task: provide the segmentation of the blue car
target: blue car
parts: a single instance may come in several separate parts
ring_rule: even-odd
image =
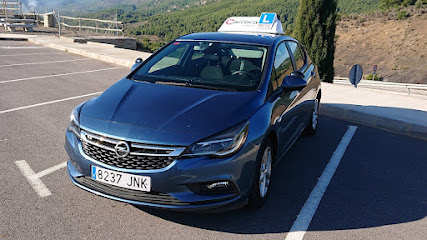
[[[116,83],[99,96],[80,104],[71,112],[71,120],[66,132],[65,148],[69,156],[68,173],[73,183],[79,187],[98,195],[136,205],[186,211],[239,208],[246,205],[253,208],[261,207],[267,199],[273,165],[281,159],[301,133],[313,134],[317,127],[321,94],[320,81],[316,66],[312,63],[304,48],[297,40],[277,33],[266,33],[262,18],[254,22],[262,33],[231,31],[237,27],[227,29],[227,25],[249,23],[237,18],[226,19],[225,30],[219,32],[190,34],[173,40],[143,62],[137,61],[130,74]]]

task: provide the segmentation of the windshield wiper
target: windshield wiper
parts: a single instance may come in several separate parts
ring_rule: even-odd
[[[136,79],[131,77],[129,78],[128,79],[139,82],[146,82],[151,83],[155,83],[158,82],[154,80],[142,79]]]
[[[206,89],[212,90],[227,91],[235,91],[235,90],[224,88],[212,86],[206,85],[197,84],[193,83],[188,83],[189,88],[190,87]]]
[[[180,82],[168,81],[157,81],[154,83],[165,85],[180,86],[188,86],[188,83],[184,82]]]
[[[146,79],[142,80],[130,78],[131,80],[138,81],[142,81],[151,83],[155,83],[164,85],[181,86],[188,87],[205,89],[223,91],[231,91],[236,92],[237,90],[230,89],[207,85],[199,84],[195,83],[190,79],[180,78],[176,78],[176,80],[182,80],[180,81],[176,81],[168,80],[163,78],[159,78],[153,77],[154,79],[150,81]]]
[[[161,80],[163,81],[156,81],[156,83],[166,85],[180,86],[196,88],[207,89],[211,90],[228,91],[236,91],[230,89],[218,87],[206,85],[198,84],[191,82],[183,82],[167,81]]]

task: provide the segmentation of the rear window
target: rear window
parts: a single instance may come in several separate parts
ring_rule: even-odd
[[[161,51],[148,61],[136,72],[130,77],[135,80],[159,83],[189,83],[185,86],[210,87],[215,87],[232,91],[251,91],[257,89],[261,79],[266,59],[267,48],[263,46],[203,41],[176,41],[171,44]]]

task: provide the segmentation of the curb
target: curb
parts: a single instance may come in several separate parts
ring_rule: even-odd
[[[321,104],[321,115],[358,124],[394,133],[402,135],[427,141],[427,126],[419,125],[410,123],[403,121],[385,117],[342,108],[328,105],[326,104]]]
[[[129,68],[135,63],[129,61],[105,55],[95,53],[68,47],[63,46],[51,43],[45,44],[43,44],[39,42],[35,39],[28,39],[28,41],[37,44],[45,46],[51,48],[63,51],[72,53],[91,58],[118,65]]]
[[[0,40],[11,41],[28,41],[28,38],[24,38],[18,37],[14,38],[16,37],[0,37]]]
[[[112,44],[108,43],[104,43],[96,42],[89,41],[85,44],[92,45],[106,47],[112,48],[116,48],[116,46]]]

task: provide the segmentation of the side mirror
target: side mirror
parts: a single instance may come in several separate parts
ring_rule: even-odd
[[[132,71],[136,69],[143,61],[142,58],[138,58],[134,61],[136,62],[132,65],[131,70]]]
[[[285,77],[282,83],[282,86],[281,86],[283,90],[291,90],[289,91],[301,90],[305,87],[307,86],[307,82],[303,79],[303,77],[292,76],[292,74],[290,75]],[[301,74],[302,76],[302,73]]]
[[[303,79],[305,77],[304,74],[299,71],[293,71],[290,76],[298,77]]]

